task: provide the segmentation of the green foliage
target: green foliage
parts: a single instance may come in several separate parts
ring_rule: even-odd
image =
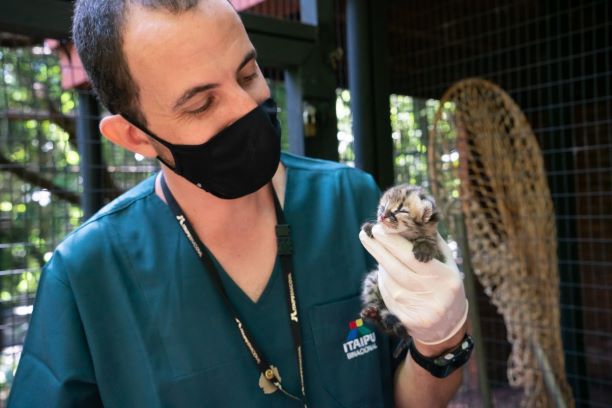
[[[391,95],[390,102],[390,114],[394,152],[394,163],[396,183],[407,183],[428,186],[427,152],[428,146],[428,134],[438,102],[434,100],[425,100],[399,95]]]
[[[395,177],[397,183],[408,183],[428,186],[427,163],[427,146],[428,140],[427,135],[439,102],[434,100],[423,100],[401,95],[390,95],[390,119],[392,131]],[[340,161],[350,165],[354,165],[355,158],[352,128],[352,116],[350,108],[350,94],[348,90],[337,89],[336,112],[338,123],[338,145]]]
[[[336,109],[338,133],[337,136],[338,142],[339,161],[354,167],[355,160],[354,145],[354,140],[352,130],[352,116],[350,108],[350,94],[348,90],[342,89],[337,89],[336,93],[337,97],[336,102]]]
[[[285,88],[283,83],[279,81],[273,81],[269,80],[267,81],[271,91],[271,95],[274,100],[279,108],[278,119],[280,123],[281,129],[281,148],[284,152],[289,150],[288,125],[287,120],[286,99],[286,95]]]
[[[27,311],[35,295],[42,265],[49,260],[51,252],[61,239],[81,221],[81,211],[79,206],[58,198],[54,193],[41,187],[36,180],[45,180],[62,190],[79,194],[79,157],[76,146],[69,133],[74,130],[73,119],[76,105],[74,93],[62,90],[59,64],[57,59],[49,50],[42,47],[24,48],[4,48],[0,49],[0,154],[4,163],[0,172],[0,277],[0,304],[2,308],[2,316],[12,316],[11,322],[1,322],[5,327],[2,339],[15,339],[16,343],[0,344],[3,348],[17,346],[26,331]],[[9,387],[17,360],[5,353],[0,356],[0,392]],[[23,177],[24,171],[35,177]],[[72,123],[72,129],[62,127]]]
[[[78,173],[70,170],[70,166],[78,166],[78,154],[75,147],[70,145],[68,133],[51,120],[49,113],[51,106],[68,115],[73,115],[75,103],[72,93],[61,91],[58,60],[42,47],[30,48],[0,48],[0,68],[2,85],[0,89],[0,155],[12,163],[8,166],[24,168],[54,182],[59,187],[69,190],[78,184]],[[46,255],[66,231],[55,220],[66,217],[64,211],[67,203],[57,206],[53,194],[18,177],[16,173],[3,170],[0,174],[0,232],[3,245],[0,249],[0,271],[17,271],[0,277],[0,285],[4,307],[20,304],[34,293],[42,264]],[[60,176],[56,170],[60,168],[68,168]]]

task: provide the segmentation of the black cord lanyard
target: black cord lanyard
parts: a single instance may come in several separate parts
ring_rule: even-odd
[[[239,317],[224,288],[218,271],[200,239],[171,193],[162,174],[160,179],[163,193],[168,204],[179,224],[201,261],[204,268],[208,271],[212,281],[221,295],[223,300],[233,317],[244,344],[252,356],[262,376],[289,397],[302,401],[306,407],[306,399],[303,369],[302,348],[300,329],[293,275],[292,244],[290,233],[290,227],[286,221],[276,193],[273,188],[273,194],[277,220],[276,233],[278,249],[277,253],[280,258],[281,266],[285,279],[286,298],[289,311],[290,325],[296,351],[302,395],[302,399],[289,393],[282,387],[280,376],[275,373],[274,368],[260,351],[251,335]]]

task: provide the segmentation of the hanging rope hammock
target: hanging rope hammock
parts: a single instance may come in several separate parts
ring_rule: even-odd
[[[529,124],[516,103],[497,85],[483,79],[466,79],[452,86],[443,96],[435,116],[429,139],[429,171],[432,191],[447,221],[451,235],[458,237],[457,216],[462,217],[465,225],[474,272],[504,320],[512,350],[508,362],[508,377],[510,385],[523,388],[522,405],[527,407],[574,406],[571,390],[566,381],[560,329],[559,285],[556,232],[553,207],[540,150]]]

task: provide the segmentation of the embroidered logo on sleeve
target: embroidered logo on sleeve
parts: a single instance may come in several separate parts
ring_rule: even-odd
[[[376,342],[376,335],[373,331],[363,324],[363,319],[357,319],[348,323],[350,329],[345,343],[343,343],[343,349],[346,355],[349,360],[366,354],[378,348]]]

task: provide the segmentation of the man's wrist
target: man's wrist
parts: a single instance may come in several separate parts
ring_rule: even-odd
[[[447,351],[451,350],[457,347],[460,343],[464,337],[467,330],[467,320],[462,327],[451,337],[447,340],[442,343],[432,345],[430,344],[421,343],[419,340],[413,338],[414,344],[416,348],[419,353],[426,357],[436,357],[441,355]]]

